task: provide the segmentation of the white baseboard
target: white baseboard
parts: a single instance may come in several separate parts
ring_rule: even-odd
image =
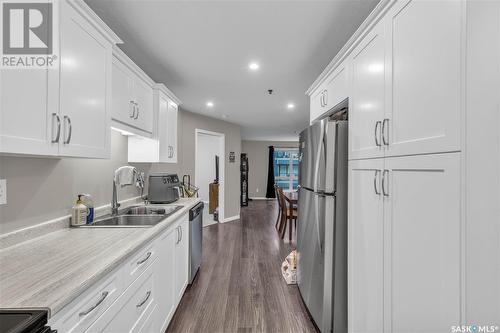
[[[236,216],[232,216],[224,219],[218,222],[223,223],[224,223],[232,221],[239,219],[240,219],[240,215],[234,215]]]

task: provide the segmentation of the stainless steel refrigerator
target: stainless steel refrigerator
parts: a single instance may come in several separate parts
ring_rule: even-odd
[[[312,125],[300,134],[298,222],[297,220],[298,285],[302,298],[317,326],[323,332],[347,332],[347,184],[348,162],[347,158],[348,126],[347,121],[333,121],[325,119]]]

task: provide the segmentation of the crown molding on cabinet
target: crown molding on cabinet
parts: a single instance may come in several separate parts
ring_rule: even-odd
[[[364,37],[369,32],[371,27],[375,25],[386,13],[397,0],[381,0],[369,15],[363,22],[356,31],[341,49],[307,90],[305,94],[309,96],[322,84],[323,84],[326,78],[350,53]]]
[[[156,83],[153,88],[158,90],[162,92],[170,99],[175,103],[178,105],[182,104],[181,100],[170,90],[162,83]]]
[[[69,4],[91,24],[95,28],[112,44],[122,44],[123,42],[118,35],[116,35],[113,31],[83,0],[66,0],[68,4]]]
[[[114,61],[118,60],[135,74],[147,83],[152,87],[156,86],[155,85],[155,82],[132,60],[126,55],[124,51],[121,50],[118,46],[114,45],[113,48],[113,61]]]

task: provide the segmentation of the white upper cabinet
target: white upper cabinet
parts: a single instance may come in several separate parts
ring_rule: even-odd
[[[376,157],[380,157],[384,156],[382,132],[382,126],[385,115],[386,104],[385,99],[386,84],[385,57],[386,51],[384,35],[384,25],[380,23],[373,28],[353,51],[351,55],[352,80],[350,90],[349,129],[349,143],[350,147],[349,154],[349,159],[354,159]]]
[[[311,123],[317,119],[348,97],[348,62],[346,60],[340,64],[327,76],[322,85],[311,94],[310,101],[311,105],[310,110],[310,119]]]
[[[139,80],[134,80],[134,87],[136,108],[136,112],[135,119],[137,122],[137,127],[138,127],[149,133],[153,133],[153,91],[152,86],[148,83],[141,79],[137,79]]]
[[[167,134],[168,142],[167,149],[166,162],[177,163],[177,154],[178,152],[177,141],[178,115],[178,104],[174,102],[170,101],[168,105],[167,118]]]
[[[51,68],[31,70],[21,69],[2,70],[0,81],[0,99],[1,103],[0,128],[0,153],[25,154],[44,156],[67,156],[97,158],[109,157],[110,143],[109,123],[111,103],[111,46],[121,40],[97,17],[83,1],[64,1],[54,2],[54,16],[58,18],[55,22],[59,24],[59,36],[55,37],[58,42],[54,44],[54,53],[59,56],[57,65]]]
[[[57,102],[49,105],[48,94],[53,92],[55,87],[49,87],[48,80],[49,72],[55,72],[53,76],[58,77],[58,69],[27,69],[17,70],[13,69],[7,70],[2,69],[0,77],[0,153],[31,154],[52,156],[58,154],[58,133],[60,135],[60,119]]]
[[[128,157],[129,162],[147,162],[152,163],[156,162],[167,163],[177,163],[177,127],[178,105],[181,102],[162,84],[156,84],[154,91],[154,104],[153,122],[153,134],[152,138],[148,138],[141,136],[129,136]]]
[[[460,142],[461,99],[464,69],[462,59],[464,51],[464,17],[462,1],[430,1],[405,0],[398,1],[385,17],[388,39],[393,42],[388,44],[389,58],[387,70],[391,71],[389,87],[391,105],[387,108],[383,137],[386,141],[386,156],[457,151],[461,149]]]
[[[113,67],[112,71],[113,75],[112,98],[112,126],[132,133],[146,137],[152,137],[153,133],[153,88],[154,82],[130,59],[116,46],[113,50]]]
[[[100,33],[68,3],[62,1],[61,31],[60,96],[61,136],[60,155],[68,156],[109,158],[110,150],[110,115],[111,97],[109,93],[111,86],[111,65],[112,47]]]

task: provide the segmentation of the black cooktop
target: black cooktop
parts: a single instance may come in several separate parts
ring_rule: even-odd
[[[0,309],[0,333],[34,333],[50,331],[51,330],[45,327],[47,322],[48,312],[45,310],[10,309]]]

